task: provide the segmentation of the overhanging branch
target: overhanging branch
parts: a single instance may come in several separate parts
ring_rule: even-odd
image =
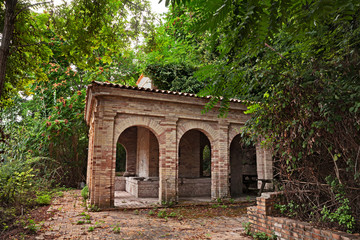
[[[53,2],[51,1],[47,2],[44,2],[32,4],[30,4],[24,7],[17,12],[15,13],[15,17],[17,17],[20,13],[29,8],[32,7],[45,4]]]

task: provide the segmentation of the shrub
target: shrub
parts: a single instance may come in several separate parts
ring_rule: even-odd
[[[42,195],[38,196],[36,200],[35,200],[37,204],[42,205],[49,205],[51,202],[51,196],[47,194]]]

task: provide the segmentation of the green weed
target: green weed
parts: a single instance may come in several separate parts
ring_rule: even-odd
[[[119,224],[115,224],[117,225],[113,225],[113,227],[112,231],[117,234],[119,234],[121,231],[121,226],[120,228]]]
[[[40,225],[36,224],[34,220],[32,219],[28,219],[28,222],[26,226],[24,227],[27,229],[32,233],[36,233],[41,227]]]
[[[89,196],[89,190],[87,184],[81,191],[81,196],[83,197],[83,201],[86,202]]]

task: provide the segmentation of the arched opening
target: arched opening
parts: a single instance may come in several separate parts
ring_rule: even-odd
[[[199,130],[194,129],[186,132],[181,138],[179,144],[178,157],[179,155],[178,182],[178,193],[179,197],[211,197],[211,145],[207,136]]]
[[[230,191],[231,197],[238,197],[243,194],[248,194],[256,193],[257,185],[257,180],[256,157],[256,150],[255,146],[247,146],[241,143],[241,138],[240,134],[235,136],[231,143],[230,148],[230,174],[229,178],[230,186]]]
[[[211,153],[210,144],[206,144],[202,149],[201,153],[202,159],[201,158],[201,163],[200,168],[201,166],[201,172],[200,170],[201,177],[211,177]]]
[[[152,131],[147,128],[140,126],[134,126],[126,129],[120,135],[116,147],[116,162],[115,191],[115,197],[119,198],[123,198],[130,195],[136,198],[158,198],[159,186],[159,143],[157,138]],[[121,205],[121,202],[115,200],[115,205],[117,206]]]
[[[116,176],[123,176],[126,170],[126,150],[124,146],[121,143],[117,142],[116,149],[116,164],[115,168]]]

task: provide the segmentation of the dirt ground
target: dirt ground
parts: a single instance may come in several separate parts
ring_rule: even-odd
[[[35,223],[28,223],[26,232],[18,232],[14,235],[8,235],[3,239],[223,239],[251,239],[244,234],[244,228],[242,223],[247,222],[246,213],[246,208],[250,203],[223,204],[219,203],[215,203],[205,206],[188,206],[168,208],[158,208],[156,207],[145,209],[106,210],[97,212],[87,211],[84,206],[79,190],[71,190],[73,191],[64,192],[64,196],[55,199],[49,208],[44,208],[40,209],[31,216]],[[29,230],[33,230],[34,234],[29,234]]]

